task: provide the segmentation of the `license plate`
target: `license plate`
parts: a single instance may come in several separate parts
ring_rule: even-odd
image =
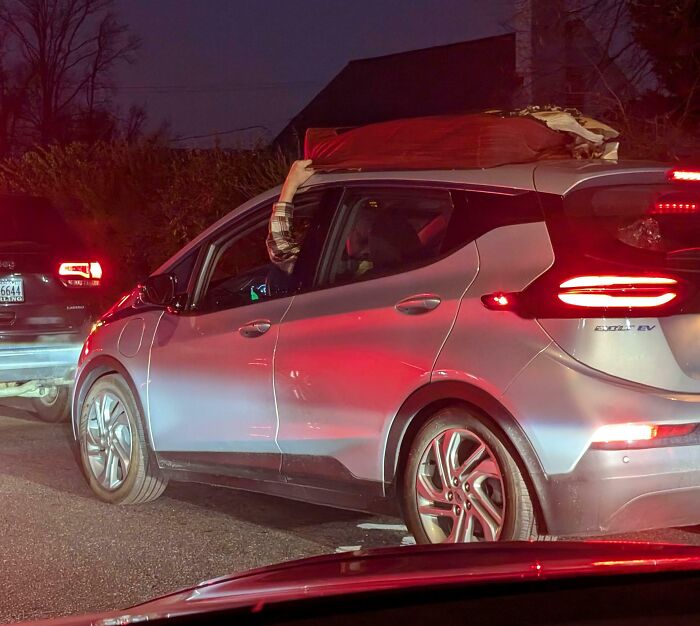
[[[5,277],[0,279],[0,302],[7,302],[11,303],[20,302],[24,302],[23,282],[21,278],[15,277]]]

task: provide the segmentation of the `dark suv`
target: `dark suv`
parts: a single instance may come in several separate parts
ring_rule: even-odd
[[[81,347],[95,317],[103,270],[99,262],[51,204],[46,199],[24,196],[0,196],[0,398],[21,396],[31,398],[34,410],[44,421],[59,421],[68,417],[70,410],[70,395],[74,373]]]

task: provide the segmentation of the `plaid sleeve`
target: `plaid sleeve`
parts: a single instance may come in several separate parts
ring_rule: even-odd
[[[269,225],[269,230],[266,243],[270,259],[284,271],[289,274],[293,271],[294,265],[300,251],[300,246],[294,239],[291,232],[291,227],[293,216],[294,204],[286,202],[277,202],[273,204]]]

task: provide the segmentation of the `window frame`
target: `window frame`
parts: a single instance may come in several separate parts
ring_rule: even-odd
[[[362,281],[346,282],[332,285],[324,284],[323,279],[327,275],[328,265],[332,260],[343,225],[342,220],[343,216],[342,203],[346,193],[357,188],[420,190],[430,189],[448,192],[452,197],[454,209],[447,228],[453,228],[458,214],[467,211],[466,193],[480,193],[492,195],[510,196],[516,198],[524,194],[539,194],[535,190],[503,186],[468,183],[402,179],[353,179],[324,182],[301,189],[298,193],[335,193],[335,199],[322,198],[327,204],[324,210],[318,212],[315,225],[322,233],[321,241],[317,239],[312,247],[303,246],[297,266],[307,270],[308,280],[292,295],[299,295],[362,282],[368,282],[384,277],[377,275]],[[198,253],[188,286],[187,303],[179,314],[206,314],[195,307],[201,295],[202,285],[202,275],[211,259],[212,245],[225,239],[234,237],[246,227],[258,212],[269,211],[272,204],[278,199],[278,195],[271,195],[220,226],[197,245]],[[395,275],[437,263],[476,240],[477,237],[458,246],[452,246],[443,254],[433,259],[401,272],[393,272],[387,275]],[[508,222],[512,224],[546,220],[543,213],[536,216],[521,216]],[[464,215],[460,219],[469,219]]]
[[[457,197],[464,188],[425,181],[413,181],[408,183],[401,181],[353,181],[353,183],[344,185],[343,193],[339,201],[335,216],[318,266],[315,283],[315,290],[328,289],[372,281],[390,276],[395,276],[431,265],[454,253],[470,242],[466,242],[461,246],[455,247],[431,259],[418,261],[399,270],[392,270],[360,280],[353,280],[331,283],[329,281],[333,264],[339,252],[340,247],[344,245],[342,238],[352,214],[352,207],[343,207],[343,202],[349,192],[353,192],[359,189],[370,191],[380,191],[393,190],[405,192],[432,191],[443,192],[448,195],[452,204],[452,211],[447,227],[449,231],[457,213],[464,203]]]
[[[531,201],[539,195],[536,190],[493,185],[423,180],[391,179],[358,179],[343,182],[343,195],[339,199],[331,226],[317,266],[316,277],[314,281],[314,291],[329,289],[368,282],[417,270],[437,263],[457,252],[473,242],[494,228],[506,225],[545,221],[545,217],[538,200],[536,200],[537,207],[515,207],[516,216],[510,217],[505,216],[500,223],[487,230],[476,230],[476,235],[468,240],[450,244],[450,232],[463,227],[464,223],[470,219],[467,194],[483,194],[489,196],[504,196],[513,198],[516,203],[528,195]],[[347,192],[359,189],[380,191],[394,189],[405,191],[440,191],[450,194],[453,210],[447,225],[447,234],[440,254],[431,259],[414,263],[398,271],[390,271],[359,280],[353,280],[328,284],[332,264],[340,246],[345,244],[340,240],[347,224],[352,208],[342,206]]]
[[[187,308],[183,312],[193,315],[204,315],[234,310],[246,305],[228,307],[212,311],[198,309],[207,288],[221,249],[234,239],[256,228],[263,222],[267,223],[271,214],[272,204],[278,200],[279,195],[273,195],[247,210],[216,230],[200,244],[200,253],[192,274]],[[299,194],[318,194],[321,210],[317,211],[309,228],[321,229],[322,242],[313,242],[311,246],[304,244],[291,277],[297,276],[306,269],[309,269],[307,281],[299,280],[299,287],[287,296],[281,297],[289,297],[307,291],[313,284],[320,255],[328,234],[328,225],[336,213],[342,193],[342,185],[328,185],[310,186],[300,191]],[[272,298],[262,302],[276,300],[281,298]]]

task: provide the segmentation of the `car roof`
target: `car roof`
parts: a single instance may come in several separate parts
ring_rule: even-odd
[[[622,174],[647,172],[656,174],[667,171],[671,167],[660,162],[627,160],[621,161],[596,160],[547,160],[518,164],[510,164],[488,168],[456,170],[419,170],[356,172],[347,171],[315,174],[309,181],[309,185],[340,183],[351,181],[409,181],[496,186],[527,190],[534,190],[536,181],[538,191],[562,195],[582,181],[613,174]]]
[[[658,162],[629,160],[615,161],[597,159],[593,160],[547,160],[518,164],[510,164],[488,168],[456,170],[416,170],[319,172],[313,175],[301,189],[299,193],[319,186],[352,182],[412,182],[454,185],[476,185],[494,187],[505,187],[527,191],[533,191],[537,182],[537,191],[559,195],[563,195],[582,182],[599,177],[637,173],[649,173],[657,176],[669,170],[671,166]],[[164,272],[204,239],[234,218],[262,203],[271,201],[279,194],[280,185],[255,197],[233,210],[207,229],[159,267],[153,274]]]

